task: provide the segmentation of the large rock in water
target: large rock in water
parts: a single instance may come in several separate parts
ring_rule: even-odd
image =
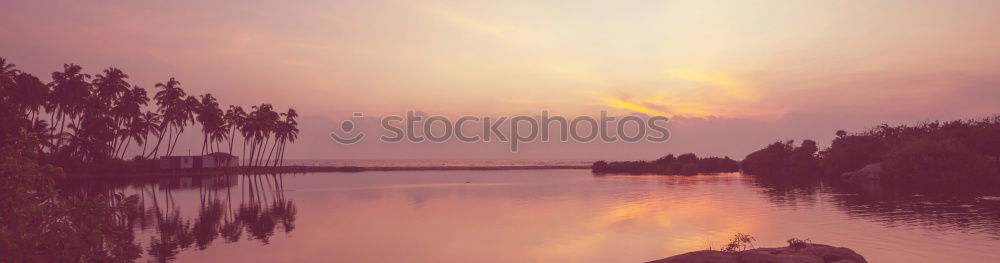
[[[734,253],[710,250],[705,250],[686,253],[658,260],[652,261],[649,263],[867,263],[864,257],[847,248],[841,247],[836,247],[819,244],[810,244],[808,247],[797,249],[791,247],[777,248],[763,248],[755,249]]]
[[[840,177],[842,181],[846,182],[859,183],[863,183],[869,181],[874,181],[879,180],[882,171],[881,167],[881,163],[873,163],[867,165],[856,171],[852,172],[847,172],[843,173]]]

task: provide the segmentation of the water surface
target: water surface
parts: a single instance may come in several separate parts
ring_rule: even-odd
[[[789,237],[808,238],[814,242],[850,247],[873,262],[1000,262],[1000,199],[983,198],[954,201],[931,200],[918,196],[898,199],[816,183],[783,186],[736,174],[685,176],[596,176],[585,170],[514,170],[510,171],[411,171],[210,177],[180,177],[133,184],[112,190],[141,195],[144,216],[136,222],[137,240],[144,247],[144,260],[174,260],[178,262],[329,262],[643,262],[689,251],[722,247],[733,233],[744,232],[756,237],[758,246],[783,246]],[[83,185],[87,192],[103,187],[106,183],[94,182]]]

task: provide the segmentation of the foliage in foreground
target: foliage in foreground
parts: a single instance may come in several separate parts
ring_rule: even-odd
[[[54,178],[61,175],[61,169],[39,162],[38,137],[22,131],[19,135],[4,137],[0,155],[0,256],[0,262],[129,262],[138,258],[141,252],[140,246],[134,242],[134,235],[126,225],[128,211],[132,211],[137,201],[136,196],[126,196],[119,194],[108,196],[101,195],[84,198],[60,196],[54,186]]]
[[[727,245],[721,249],[721,251],[731,253],[737,253],[745,251],[751,249],[755,248],[753,243],[757,240],[749,234],[740,233],[736,233]]]

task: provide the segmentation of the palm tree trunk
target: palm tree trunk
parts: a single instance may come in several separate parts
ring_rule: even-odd
[[[177,132],[174,139],[173,144],[170,148],[170,150],[168,153],[168,155],[173,153],[173,149],[174,151],[179,140],[179,136],[181,135],[183,131],[182,128],[178,128]]]
[[[148,132],[144,135],[143,142],[143,148],[140,154],[141,156],[145,156],[146,152],[146,149],[149,141],[148,140]]]
[[[201,153],[203,156],[205,153],[206,149],[208,146],[208,134],[207,132],[203,132],[203,147]]]
[[[278,167],[279,161],[283,153],[284,146],[285,144],[285,140],[280,140],[278,148],[277,154],[275,157],[275,158],[274,162],[272,166],[274,167]]]
[[[271,159],[274,154],[278,144],[278,140],[276,138],[276,140],[272,146],[269,155],[268,153],[267,161],[263,164],[267,165],[271,163]]]
[[[276,166],[283,166],[282,163],[284,158],[285,148],[287,144],[287,140],[283,140],[279,149],[279,153],[278,158],[276,161]]]
[[[121,157],[121,159],[125,160],[125,157],[128,147],[130,144],[132,140],[128,140],[125,144],[122,150]]]
[[[163,139],[164,135],[164,129],[161,128],[157,136],[158,140],[156,145],[149,154],[149,156],[154,158],[158,157],[158,151]],[[149,159],[149,157],[146,158]]]
[[[257,144],[257,139],[255,138],[251,141],[250,150],[250,154],[248,159],[247,160],[247,164],[249,167],[253,167],[254,153],[256,148],[255,148]]]
[[[261,148],[260,147],[260,152],[258,155],[257,159],[257,164],[259,165],[263,164],[263,163],[264,156],[267,151],[267,147],[270,141],[270,139],[269,137],[265,137],[265,139]]]
[[[167,127],[168,133],[167,138],[168,140],[166,146],[167,147],[165,156],[166,155],[169,156],[170,154],[170,147],[173,137],[173,132],[174,130],[172,125],[168,125]]]
[[[122,125],[123,120],[115,120],[115,126],[113,130],[114,135],[114,139],[110,142],[108,142],[110,147],[112,147],[113,151],[112,156],[117,156],[118,151],[127,138],[122,138],[120,141],[118,138],[121,134],[117,134],[122,130]]]
[[[259,151],[256,158],[255,162],[257,166],[263,166],[262,164],[263,158],[267,151],[267,147],[270,141],[266,136],[263,140],[262,144],[258,148]]]
[[[278,158],[280,158],[280,149],[281,145],[283,142],[283,140],[277,140],[275,144],[275,148],[274,158],[273,162],[269,162],[269,166],[270,165],[273,167],[277,167]]]
[[[231,133],[229,139],[229,154],[232,155],[233,145],[233,143],[235,139],[235,127],[231,127]]]
[[[60,119],[56,116],[60,115],[60,111],[57,107],[57,109],[54,109],[52,115],[50,115],[51,130],[50,131],[50,138],[56,139],[56,137],[54,137],[55,129],[55,127],[59,124],[56,122]],[[53,145],[55,144],[54,142]]]
[[[61,124],[60,129],[56,142],[55,147],[58,149],[61,145],[62,140],[61,136],[62,136],[65,125],[65,118],[64,114],[61,114],[59,118]]]
[[[280,161],[279,166],[284,166],[285,149],[286,149],[287,142],[282,144],[281,153],[281,157]]]
[[[243,161],[240,163],[244,166],[247,166],[247,164],[246,164],[248,159],[247,158],[247,137],[245,136],[243,136],[243,152],[242,157],[243,155]],[[231,149],[230,152],[232,151]]]

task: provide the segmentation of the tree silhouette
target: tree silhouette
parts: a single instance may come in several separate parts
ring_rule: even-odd
[[[224,116],[224,119],[226,123],[226,128],[230,131],[229,140],[229,154],[232,155],[233,148],[233,144],[235,140],[235,134],[237,130],[241,131],[243,128],[247,119],[247,115],[243,108],[239,106],[230,105]],[[242,136],[244,140],[243,147],[243,154],[245,158],[246,135],[241,132]]]
[[[232,154],[237,132],[243,137],[243,155],[250,148],[250,158],[244,158],[246,164],[251,166],[276,165],[282,164],[287,143],[296,141],[299,132],[295,118],[299,115],[291,108],[285,113],[275,112],[272,105],[266,103],[254,106],[249,114],[241,107],[232,105],[224,112],[214,95],[189,96],[181,87],[181,83],[174,78],[154,86],[157,90],[152,99],[155,103],[155,109],[148,109],[150,98],[145,89],[129,83],[127,74],[117,67],[110,67],[93,76],[84,73],[81,66],[70,63],[64,64],[62,70],[51,74],[52,80],[47,83],[32,75],[19,70],[5,58],[0,57],[0,120],[5,124],[0,134],[6,136],[24,130],[34,132],[34,136],[45,141],[36,145],[57,165],[73,170],[103,164],[110,160],[125,159],[133,143],[142,147],[135,160],[145,160],[175,153],[181,135],[189,124],[200,123],[203,135],[202,154],[222,151],[222,143],[228,140],[228,152]],[[47,114],[48,121],[39,119]]]
[[[297,122],[295,119],[298,115],[294,109],[289,109],[287,113],[280,114],[286,118],[282,121],[278,122],[275,131],[275,136],[279,146],[278,155],[275,159],[273,166],[276,167],[283,163],[285,148],[287,142],[294,142],[297,138],[299,131],[297,127]]]
[[[43,82],[33,75],[26,73],[18,73],[12,78],[13,83],[11,93],[12,102],[19,112],[24,112],[29,113],[32,123],[37,122],[39,112],[49,98],[49,88]]]
[[[635,161],[613,162],[600,161],[596,162],[592,165],[592,171],[599,174],[608,173],[624,173],[641,174],[648,173],[672,175],[695,175],[701,173],[712,173],[735,172],[739,170],[740,162],[731,159],[727,156],[723,158],[715,157],[700,158],[693,153],[686,153],[676,157],[672,153],[650,162],[648,161]]]
[[[64,64],[64,68],[62,72],[56,72],[52,73],[52,81],[49,85],[52,89],[52,95],[50,101],[49,107],[55,112],[52,116],[57,119],[49,121],[55,125],[52,127],[59,127],[58,137],[56,137],[55,147],[58,148],[61,144],[65,136],[63,132],[67,124],[67,119],[73,119],[83,112],[85,99],[90,96],[90,85],[87,81],[91,75],[81,74],[82,68],[74,64]]]
[[[195,107],[194,111],[197,115],[196,120],[202,125],[203,141],[202,154],[213,151],[211,146],[219,133],[223,130],[225,123],[222,110],[221,110],[217,101],[210,93],[200,96],[201,100]]]

